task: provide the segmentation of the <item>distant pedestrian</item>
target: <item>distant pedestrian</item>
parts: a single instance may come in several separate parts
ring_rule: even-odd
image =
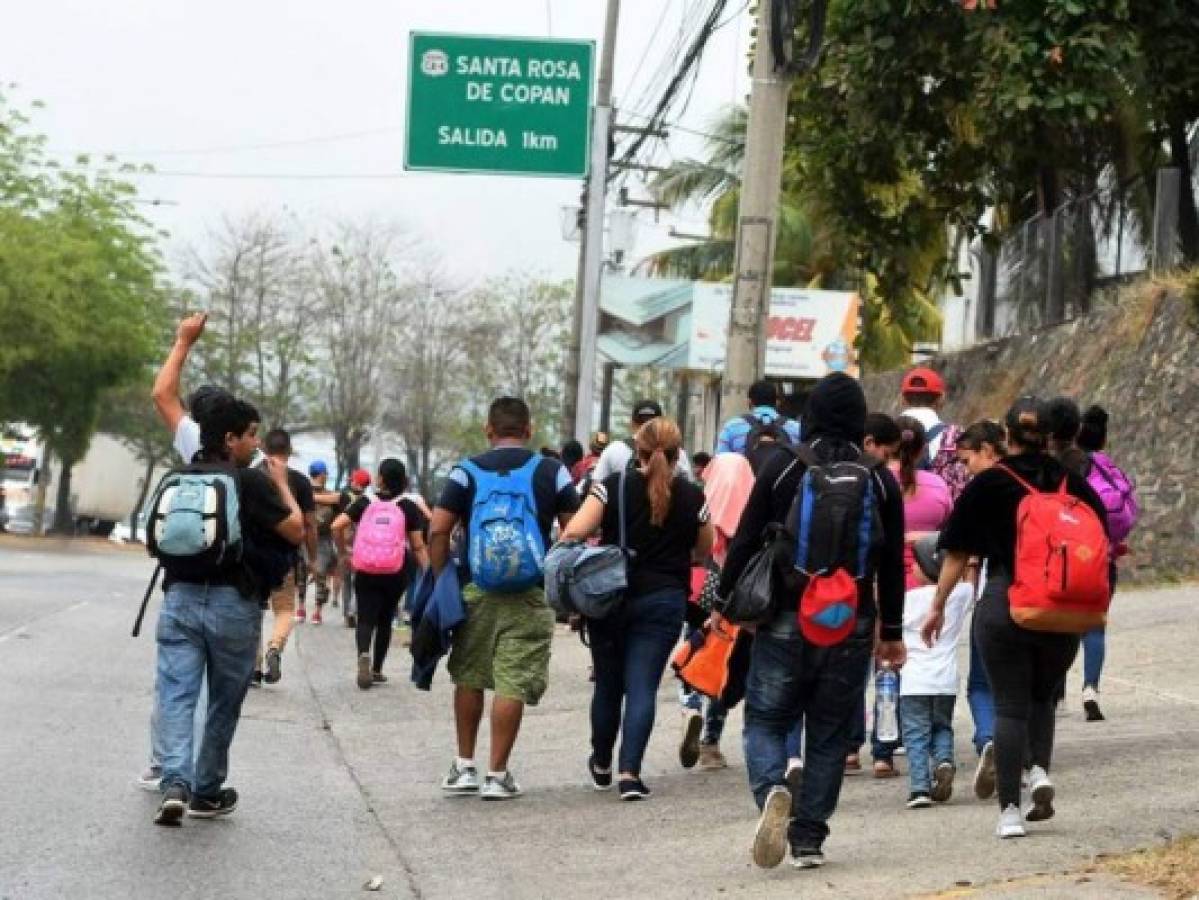
[[[424,537],[428,520],[419,506],[404,496],[408,486],[406,467],[398,459],[388,458],[380,462],[374,499],[361,493],[331,524],[339,555],[350,560],[357,602],[356,643],[357,654],[356,683],[362,691],[387,681],[383,669],[392,638],[393,624],[402,597],[411,579],[430,564]],[[352,546],[348,535],[353,526],[354,534]]]
[[[634,404],[629,425],[629,438],[611,442],[601,455],[592,474],[592,483],[602,483],[611,475],[624,470],[634,458],[634,437],[643,425],[652,419],[663,415],[662,405],[651,399],[643,399]],[[685,450],[681,449],[676,467],[685,478],[692,480],[692,472],[690,462]]]
[[[700,451],[693,454],[691,458],[693,477],[698,482],[703,482],[705,472],[713,458],[711,454],[703,451]]]
[[[1092,405],[1082,415],[1076,445],[1089,456],[1088,482],[1098,495],[1107,512],[1108,532],[1112,547],[1112,559],[1110,569],[1110,583],[1114,595],[1119,575],[1117,559],[1128,552],[1127,541],[1138,520],[1140,511],[1133,480],[1104,452],[1107,444],[1108,412],[1100,406]],[[1099,687],[1106,654],[1106,628],[1096,628],[1082,637],[1083,659],[1083,680],[1082,699],[1086,721],[1103,721],[1105,717],[1099,706]]]
[[[748,392],[749,411],[726,422],[719,433],[715,453],[736,452],[744,454],[756,472],[760,471],[777,446],[799,444],[802,429],[798,421],[781,415],[777,409],[779,402],[779,391],[776,383],[766,380],[760,380],[751,385]]]
[[[942,421],[940,414],[946,398],[946,384],[937,372],[927,367],[916,367],[906,373],[901,384],[901,395],[905,408],[901,414],[915,419],[924,427],[928,450],[921,462],[920,468],[929,470],[943,478],[949,487],[952,498],[956,498],[969,480],[969,476],[957,455],[956,447],[961,431],[956,425]]]
[[[526,705],[537,705],[546,690],[555,617],[545,598],[543,584],[544,559],[555,517],[564,528],[580,504],[569,474],[559,461],[535,454],[526,447],[533,434],[529,407],[520,399],[503,396],[490,404],[485,432],[492,449],[454,466],[434,510],[430,533],[430,558],[435,575],[450,563],[451,536],[460,524],[465,527],[464,576],[467,619],[455,634],[447,666],[455,685],[454,704],[458,753],[441,785],[449,795],[477,794],[490,801],[517,798],[522,792],[508,765]],[[474,757],[487,689],[492,691],[490,761],[485,780],[480,779]]]
[[[659,416],[650,420],[637,432],[635,462],[629,469],[594,484],[581,509],[564,530],[563,540],[584,541],[599,529],[602,543],[613,545],[620,543],[622,510],[630,553],[629,587],[620,608],[609,617],[586,623],[596,680],[591,706],[591,755],[588,765],[592,783],[597,790],[608,790],[613,785],[613,753],[619,733],[622,739],[615,773],[620,800],[646,800],[651,793],[641,777],[641,764],[654,722],[658,687],[683,623],[689,588],[691,559],[705,557],[712,546],[713,531],[702,489],[676,473],[682,435],[673,421]]]
[[[334,579],[338,564],[338,557],[330,526],[339,513],[340,495],[328,489],[328,466],[323,460],[316,460],[309,465],[309,474],[314,497],[317,540],[316,558],[311,561],[310,568],[315,589],[315,607],[312,618],[312,624],[321,624],[323,620],[323,611],[330,599],[330,582]],[[297,602],[301,608],[306,604],[306,586],[301,586]]]

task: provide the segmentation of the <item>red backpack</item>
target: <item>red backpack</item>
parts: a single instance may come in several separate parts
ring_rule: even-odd
[[[1085,503],[1067,492],[1067,477],[1055,492],[1041,492],[1005,465],[997,465],[1029,492],[1017,508],[1015,569],[1009,595],[1011,617],[1018,626],[1035,631],[1080,634],[1105,625],[1111,597],[1109,578],[1109,543],[1103,524],[1097,514]]]

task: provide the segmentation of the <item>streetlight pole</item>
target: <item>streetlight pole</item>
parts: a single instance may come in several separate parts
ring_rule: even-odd
[[[756,40],[741,197],[736,238],[733,293],[728,330],[727,353],[721,393],[722,415],[726,417],[742,407],[750,384],[764,375],[767,323],[777,231],[778,204],[781,187],[787,111],[791,77],[775,58],[772,38],[773,6],[788,0],[759,0]]]
[[[608,174],[612,111],[611,102],[615,49],[620,0],[608,0],[600,65],[598,73],[596,103],[593,111],[589,166],[584,206],[575,302],[570,345],[567,353],[562,436],[576,438],[586,446],[591,427],[596,369],[596,344],[598,333],[599,293],[603,259],[603,226]]]

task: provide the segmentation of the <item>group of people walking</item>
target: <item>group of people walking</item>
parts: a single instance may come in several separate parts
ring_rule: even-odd
[[[275,682],[296,605],[295,561],[301,545],[317,582],[317,623],[339,558],[352,564],[358,687],[380,683],[401,598],[418,575],[460,597],[461,616],[445,633],[457,745],[441,787],[447,794],[503,801],[522,794],[510,762],[526,708],[546,692],[556,619],[543,586],[546,553],[561,546],[619,548],[620,591],[580,621],[593,662],[587,783],[631,802],[652,796],[642,771],[664,674],[683,636],[697,653],[724,640],[722,689],[704,695],[688,682],[686,664],[674,659],[684,683],[680,762],[712,769],[728,766],[719,746],[729,706],[744,697],[744,756],[751,793],[760,811],[751,854],[759,866],[819,867],[844,776],[858,772],[869,720],[874,776],[893,777],[899,752],[908,755],[910,809],[949,800],[957,772],[953,728],[959,638],[970,627],[967,691],[978,758],[973,793],[999,802],[998,837],[1015,837],[1055,813],[1051,770],[1056,707],[1081,641],[1085,656],[1082,701],[1088,720],[1102,720],[1098,691],[1104,651],[1103,615],[1137,510],[1132,482],[1105,453],[1107,413],[1066,399],[1019,398],[1000,422],[982,420],[962,429],[941,420],[946,385],[936,371],[918,367],[904,376],[900,416],[870,411],[859,383],[841,374],[817,382],[798,415],[782,415],[777,387],[765,380],[750,387],[747,412],[728,421],[712,454],[686,455],[679,428],[652,399],[634,404],[628,438],[567,447],[561,457],[527,448],[533,429],[527,404],[513,397],[492,402],[485,427],[490,449],[453,467],[432,510],[408,493],[406,473],[398,459],[380,463],[373,492],[348,496],[326,491],[324,465],[313,466],[311,482],[286,467],[287,433],[268,434],[264,469],[251,468],[258,420],[253,409],[213,387],[193,394],[186,414],[178,400],[178,374],[204,320],[185,320],[154,397],[185,461],[178,492],[156,500],[151,547],[169,576],[158,629],[159,657],[149,782],[162,792],[159,823],[232,811],[237,793],[223,786],[228,746],[246,690],[258,675]],[[203,497],[218,477],[232,477],[240,546],[206,569],[171,545],[190,507],[179,499],[186,488]],[[1048,524],[1060,585],[1029,576],[1029,521],[1054,502],[1079,525],[1065,537]],[[487,769],[475,760],[487,691],[492,692]],[[255,660],[264,604],[275,611],[275,627],[261,664]],[[197,760],[192,719],[206,677],[209,698]],[[867,689],[877,679],[873,715],[867,716]],[[1102,553],[1103,583],[1089,576]],[[197,555],[213,558],[211,540]]]

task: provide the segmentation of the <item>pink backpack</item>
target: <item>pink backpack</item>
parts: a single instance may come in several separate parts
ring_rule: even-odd
[[[404,566],[407,537],[405,516],[397,501],[375,499],[368,505],[357,526],[352,552],[351,566],[355,572],[376,575],[392,575],[401,572]]]
[[[1090,453],[1091,465],[1087,480],[1104,505],[1107,515],[1108,531],[1113,544],[1123,543],[1131,532],[1139,516],[1139,506],[1135,496],[1134,485],[1124,472],[1103,452]]]
[[[930,460],[927,469],[943,478],[949,488],[951,499],[955,501],[970,480],[970,474],[965,464],[957,455],[957,445],[963,431],[956,425],[942,423],[929,430],[927,438],[930,445],[935,437],[940,435],[942,439],[936,456]]]

